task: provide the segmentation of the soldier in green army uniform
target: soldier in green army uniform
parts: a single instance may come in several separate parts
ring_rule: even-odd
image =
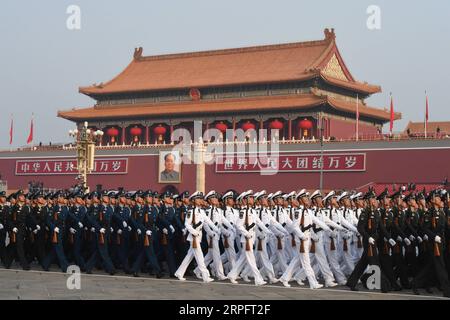
[[[392,237],[394,218],[393,211],[391,205],[391,200],[387,189],[376,198],[380,201],[380,206],[378,210],[380,217],[380,236],[377,241],[377,244],[379,252],[379,260],[381,269],[389,281],[392,288],[397,291],[401,290],[401,288],[398,284],[394,275],[393,258],[391,254],[396,249],[397,245],[396,241]]]
[[[414,192],[412,192],[406,196],[405,200],[408,205],[408,208],[405,215],[405,221],[406,229],[405,234],[411,242],[411,245],[406,248],[405,256],[405,260],[407,265],[408,271],[408,276],[415,277],[417,274],[419,269],[417,257],[418,248],[422,240],[419,235],[419,220],[418,205],[416,201],[416,196]]]
[[[364,196],[364,199],[368,201],[368,205],[361,214],[360,217],[357,228],[359,233],[363,238],[363,253],[360,259],[352,273],[349,277],[346,284],[352,291],[358,291],[356,286],[359,280],[368,266],[369,265],[380,266],[379,256],[376,243],[380,237],[384,227],[381,221],[380,215],[377,209],[378,206],[375,193],[371,188]],[[382,292],[388,292],[390,287],[388,280],[380,268],[380,283]]]
[[[406,235],[406,218],[404,205],[403,200],[402,190],[400,190],[392,196],[393,202],[392,210],[393,216],[392,235],[391,233],[392,238],[396,241],[396,245],[394,247],[392,251],[392,260],[394,269],[395,279],[400,278],[400,282],[403,288],[407,289],[411,288],[408,278],[407,265],[406,265],[403,253],[403,248],[407,249],[412,244],[410,240]]]
[[[426,264],[425,265],[413,280],[412,286],[414,294],[419,294],[418,289],[423,287],[430,286],[430,284],[437,283],[442,291],[444,297],[450,297],[450,287],[449,280],[443,257],[444,255],[444,247],[446,222],[447,220],[442,209],[442,202],[438,191],[435,190],[429,193],[428,200],[430,206],[429,210],[424,213],[422,228],[424,240],[427,240]]]

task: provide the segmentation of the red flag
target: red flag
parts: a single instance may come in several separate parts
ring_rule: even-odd
[[[390,134],[392,135],[394,119],[394,112],[393,99],[391,94],[390,112]]]
[[[13,118],[11,117],[10,132],[9,131],[10,139],[9,144],[11,145],[13,141]]]
[[[27,144],[30,144],[33,140],[33,118],[31,119],[30,132],[27,140]]]

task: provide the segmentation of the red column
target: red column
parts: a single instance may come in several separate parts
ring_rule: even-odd
[[[146,144],[149,144],[150,139],[149,136],[149,126],[146,126],[146,134],[145,132],[146,136]]]
[[[122,144],[125,144],[126,127],[122,127],[122,138],[121,140]]]
[[[289,118],[288,121],[288,140],[291,140],[292,138],[292,119]]]

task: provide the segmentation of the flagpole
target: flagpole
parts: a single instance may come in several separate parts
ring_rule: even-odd
[[[12,151],[13,134],[13,115],[11,112],[10,125],[10,151]]]
[[[357,93],[356,98],[356,141],[360,140],[359,139],[359,96]]]
[[[394,114],[393,107],[393,103],[392,92],[390,92],[390,137],[392,137],[393,127],[393,119],[394,121],[393,112]]]
[[[426,101],[426,106],[425,119],[424,132],[425,130],[424,135],[426,139],[427,137],[427,130],[428,114],[428,99],[427,92],[425,89]]]

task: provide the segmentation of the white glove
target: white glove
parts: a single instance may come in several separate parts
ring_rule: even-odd
[[[91,232],[95,232],[95,228],[93,227],[91,227]]]
[[[402,242],[401,241],[403,240],[400,235],[399,237],[398,235],[397,240],[398,241]]]
[[[304,237],[299,238],[304,241],[308,241],[309,239],[309,237],[305,235],[302,236]]]
[[[407,238],[405,238],[404,241],[407,246],[411,245],[411,241]]]
[[[420,243],[424,242],[423,241],[422,237],[418,236],[417,238],[419,242]]]
[[[60,231],[58,227],[55,227],[54,230],[54,232],[59,233],[59,231]]]
[[[80,222],[78,222],[78,224],[79,228],[83,228],[83,224]]]
[[[415,240],[415,237],[412,235],[410,235],[409,238],[412,242],[413,241]]]
[[[133,229],[129,226],[127,227],[129,232],[130,231]]]
[[[41,230],[41,227],[38,225],[36,225],[36,230],[39,231]]]
[[[186,235],[187,231],[187,230],[185,227],[182,231],[183,235]]]
[[[4,229],[3,223],[2,225],[0,222],[0,230]]]
[[[196,231],[196,232],[192,234],[192,235],[196,237],[200,236],[200,232]]]
[[[441,237],[440,236],[436,236],[434,241],[437,243],[441,243]]]
[[[425,234],[423,238],[425,241],[428,241],[428,236]]]
[[[152,232],[149,230],[147,230],[146,233],[146,235],[151,236]]]
[[[337,233],[334,229],[331,234],[331,237],[336,239],[338,234]]]
[[[319,239],[319,237],[315,234],[311,234],[311,239],[315,242],[317,242]]]
[[[106,230],[104,229],[106,228],[102,228],[98,231],[103,234],[104,234]]]
[[[396,241],[393,239],[389,239],[389,241],[388,241],[391,246],[395,246],[396,245]]]
[[[120,229],[118,229],[117,232],[117,234],[120,234],[118,235],[122,234],[122,230]]]
[[[75,234],[76,232],[76,230],[75,229],[71,227],[70,229],[69,229],[72,234]]]
[[[124,220],[123,222],[123,227],[126,228],[127,228],[127,224]]]
[[[110,230],[112,232],[115,230],[111,227]]]
[[[15,226],[13,229],[14,234],[15,233],[19,232],[18,231],[18,230]]]
[[[171,224],[170,227],[169,227],[172,233],[175,233],[175,229]]]
[[[164,235],[165,234],[168,235],[168,231],[165,227],[163,230]]]
[[[139,235],[141,235],[142,231],[139,229],[137,229],[138,236]]]
[[[374,245],[375,243],[375,239],[371,237],[370,236],[368,240],[369,244]]]
[[[37,234],[39,230],[37,229],[36,229],[32,232],[35,234]]]

